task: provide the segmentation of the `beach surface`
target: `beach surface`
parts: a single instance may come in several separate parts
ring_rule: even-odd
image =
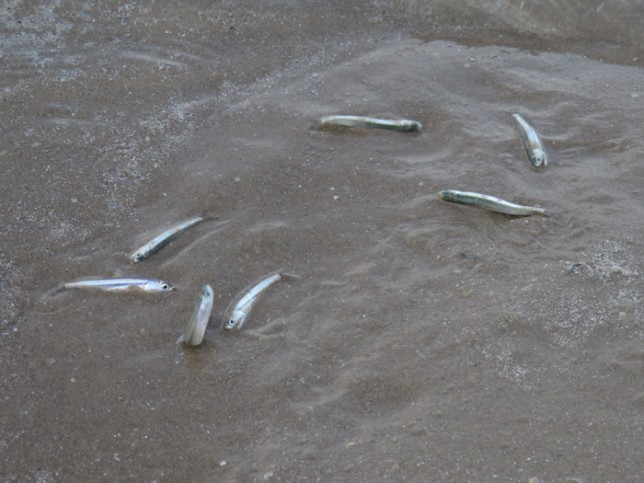
[[[642,2],[474,0],[317,2],[102,2],[14,0],[0,7],[0,168],[0,227],[0,481],[332,481],[487,482],[640,481],[644,472],[644,135],[644,6]],[[161,294],[63,290],[62,283],[86,277],[155,277],[171,282],[177,290]],[[545,209],[546,216],[514,217],[441,201],[436,193],[447,188],[478,192]],[[257,301],[241,331],[221,331],[225,307],[248,286],[278,269],[300,276],[273,284]],[[423,129],[410,133],[373,129],[322,129],[318,119],[335,113],[420,121]],[[176,343],[206,282],[214,288],[214,311],[201,348]],[[215,218],[196,226],[148,259],[133,265],[129,254],[162,231],[203,211]],[[548,154],[548,166],[537,170],[530,164],[511,116],[518,112],[536,128]]]

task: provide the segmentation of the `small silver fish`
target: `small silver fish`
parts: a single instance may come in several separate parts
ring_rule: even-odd
[[[70,282],[64,284],[64,288],[83,288],[98,289],[108,291],[117,291],[140,290],[146,292],[167,292],[175,289],[172,285],[164,281],[156,279],[120,278],[112,279],[89,279]]]
[[[135,251],[130,257],[133,263],[137,263],[152,255],[190,228],[203,221],[214,219],[204,214],[201,214],[180,223],[170,228],[148,242]]]
[[[524,148],[531,163],[537,168],[543,167],[547,166],[547,157],[539,136],[535,129],[522,117],[518,114],[513,114],[512,116],[519,132]]]
[[[183,341],[190,346],[198,346],[202,344],[206,329],[209,321],[213,306],[214,296],[213,289],[209,284],[205,284],[203,287],[194,309],[193,313],[186,326],[184,333],[180,338],[178,342]]]
[[[241,296],[233,301],[226,310],[224,316],[222,330],[240,329],[244,323],[259,295],[269,287],[280,280],[288,278],[293,279],[299,278],[298,276],[286,274],[282,272],[276,272],[264,278],[249,289],[243,291]]]
[[[519,216],[526,216],[534,214],[545,214],[545,210],[538,207],[525,206],[512,203],[507,201],[493,196],[472,192],[467,192],[448,189],[439,192],[439,196],[444,200],[450,202],[477,207],[505,214]]]
[[[402,132],[410,132],[422,129],[422,124],[417,121],[404,119],[398,120],[383,119],[363,116],[345,115],[332,115],[323,117],[319,120],[322,127],[347,127],[370,128],[377,128],[397,131]]]

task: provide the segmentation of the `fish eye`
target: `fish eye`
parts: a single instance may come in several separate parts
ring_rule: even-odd
[[[232,319],[230,320],[229,320],[227,324],[229,327],[233,327],[235,323],[236,322]]]
[[[162,283],[161,286],[162,290],[168,290],[170,289],[170,285],[166,283]]]

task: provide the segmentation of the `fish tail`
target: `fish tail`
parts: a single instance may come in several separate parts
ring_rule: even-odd
[[[301,280],[302,276],[299,275],[291,272],[281,271],[279,271],[280,279],[286,281],[292,281]]]
[[[219,219],[220,218],[215,216],[206,208],[199,215],[197,215],[201,217],[203,222],[210,221],[214,221]]]

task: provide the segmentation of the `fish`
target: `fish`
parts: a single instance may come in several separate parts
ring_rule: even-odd
[[[322,127],[347,127],[370,128],[377,128],[403,132],[412,132],[422,129],[422,124],[417,121],[404,119],[396,120],[376,118],[363,116],[345,115],[333,115],[323,117],[319,120]]]
[[[275,272],[265,277],[249,289],[245,289],[229,306],[226,310],[223,319],[222,330],[240,329],[244,323],[259,295],[272,285],[277,282],[284,279],[300,279],[298,275],[287,274],[283,272]]]
[[[203,221],[216,219],[203,213],[175,225],[154,238],[133,252],[130,257],[133,263],[137,263],[149,257],[161,249],[166,245],[190,228]]]
[[[512,116],[515,122],[528,157],[531,163],[537,168],[539,168],[547,166],[547,157],[539,136],[536,131],[523,117],[518,114],[513,114]]]
[[[108,291],[117,291],[140,290],[146,292],[167,292],[175,289],[171,284],[162,280],[154,279],[124,278],[114,278],[112,279],[87,279],[68,282],[63,285],[64,288],[79,288],[98,289]]]
[[[198,298],[192,315],[187,324],[183,335],[179,338],[178,342],[183,341],[186,345],[193,346],[198,346],[202,344],[203,340],[213,307],[214,297],[213,289],[209,284],[205,284],[202,288],[201,292]]]
[[[449,189],[438,192],[440,197],[445,201],[472,206],[510,215],[521,216],[526,216],[534,214],[545,214],[545,210],[542,208],[515,204],[493,196],[472,192],[468,192]]]

